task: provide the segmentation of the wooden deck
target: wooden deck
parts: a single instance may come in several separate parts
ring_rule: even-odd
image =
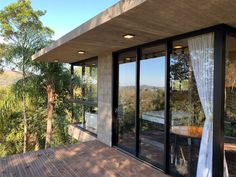
[[[23,154],[19,154],[0,159],[0,177],[167,177],[167,176],[145,164],[113,148],[111,148],[97,141],[91,141],[86,143],[71,145],[55,149],[51,149],[43,150],[35,152],[31,152]]]

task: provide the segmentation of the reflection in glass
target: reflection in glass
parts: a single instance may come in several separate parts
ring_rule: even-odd
[[[85,123],[83,115],[84,115],[83,106],[84,105],[73,103],[73,116],[74,122],[75,122],[79,124],[83,124]]]
[[[84,89],[84,99],[87,100],[92,101],[96,101],[97,95],[97,67],[96,67],[92,65],[90,66],[85,66],[85,73],[84,73],[82,82]]]
[[[156,164],[162,167],[164,159],[164,127],[165,119],[164,115],[165,105],[165,59],[165,45],[155,46],[157,47],[146,48],[142,50],[143,55],[140,64],[140,157],[146,160],[155,165]]]
[[[91,101],[95,101],[96,103],[97,97],[97,68],[96,63],[90,64],[89,65],[87,64],[82,63],[81,65],[77,66],[75,64],[74,68],[73,85],[73,91],[74,97],[75,99],[79,99]]]
[[[82,98],[82,66],[74,66],[74,73],[72,77],[73,77],[72,80],[72,81],[73,87],[72,85],[73,91],[73,98]]]
[[[227,166],[228,164],[229,177],[236,177],[236,38],[232,36],[227,36],[226,64],[225,85],[225,107],[224,128],[224,132],[225,136],[224,138],[225,144],[224,142],[224,147],[226,158]]]
[[[73,116],[74,122],[78,123],[78,126],[83,128],[93,133],[96,133],[97,129],[97,60],[87,60],[85,61],[74,65],[74,73],[72,78],[73,98]]]
[[[174,49],[173,47],[172,54],[170,64],[170,83],[171,87],[170,100],[170,115],[171,119],[170,138],[170,163],[171,171],[174,175],[185,176],[196,176],[198,157],[202,133],[202,128],[205,118],[202,108],[197,89],[196,82],[193,72],[187,41],[186,38],[185,40],[177,41],[173,43]],[[180,46],[176,49],[175,46]]]
[[[118,145],[119,145],[134,153],[135,151],[135,141],[136,143],[135,136],[135,113],[136,93],[135,88],[136,82],[135,83],[136,69],[136,56],[135,52],[128,52],[121,54],[119,57],[119,86],[118,91],[119,95],[118,96],[118,129]]]

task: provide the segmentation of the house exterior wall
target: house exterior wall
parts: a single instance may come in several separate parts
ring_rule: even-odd
[[[68,128],[68,134],[75,139],[79,141],[77,142],[85,142],[89,141],[96,140],[96,137],[87,132],[80,128],[75,124],[70,124]]]
[[[98,103],[98,112],[97,131],[97,139],[102,142],[110,146],[112,145],[112,55],[110,52],[109,54],[105,54],[100,56],[98,56]]]

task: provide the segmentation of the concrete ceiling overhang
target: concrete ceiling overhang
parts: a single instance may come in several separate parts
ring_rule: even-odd
[[[72,31],[32,56],[32,59],[40,61],[47,61],[52,62],[57,59],[60,62],[70,63],[112,52],[152,41],[169,37],[223,23],[231,26],[236,27],[236,1],[232,0],[160,0],[121,0],[121,1]],[[123,35],[128,33],[135,34],[135,38],[131,39],[124,39]],[[80,50],[86,51],[86,54],[80,55],[76,52]]]

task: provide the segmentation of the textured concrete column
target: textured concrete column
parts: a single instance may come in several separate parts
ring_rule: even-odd
[[[112,55],[111,53],[109,54],[105,54],[101,56],[98,57],[98,113],[97,130],[98,140],[110,146],[111,146],[112,142]]]

